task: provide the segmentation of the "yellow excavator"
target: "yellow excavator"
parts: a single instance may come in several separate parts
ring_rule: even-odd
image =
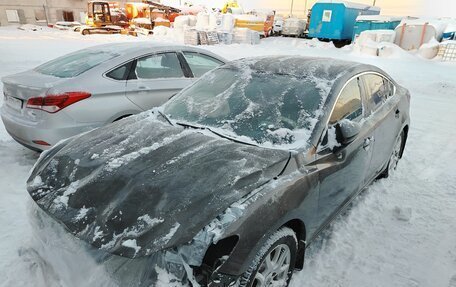
[[[86,21],[86,25],[80,28],[80,32],[84,35],[95,33],[120,33],[124,29],[129,27],[129,21],[125,14],[120,9],[119,2],[107,1],[88,1],[88,7]]]

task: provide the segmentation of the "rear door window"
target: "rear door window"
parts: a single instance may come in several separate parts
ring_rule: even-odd
[[[394,92],[394,85],[387,79],[379,75],[375,74],[368,74],[363,76],[366,87],[367,98],[371,107],[372,111],[376,111],[388,97],[392,96]]]
[[[185,58],[193,73],[194,77],[200,77],[207,72],[225,63],[216,59],[207,55],[195,52],[183,52]]]
[[[360,121],[363,115],[363,107],[361,98],[360,79],[358,78],[354,78],[348,82],[341,92],[339,97],[335,105],[328,124],[333,125],[341,120],[346,119],[353,121]]]
[[[184,78],[184,73],[180,61],[176,53],[163,53],[149,56],[138,59],[135,70],[136,77],[139,79],[152,79],[175,78]]]
[[[119,80],[127,80],[128,76],[132,63],[133,62],[130,62],[114,69],[106,74],[106,76],[112,79]]]
[[[102,63],[120,55],[111,51],[104,51],[100,50],[86,49],[69,54],[46,63],[35,68],[35,72],[36,71],[40,73],[57,77],[62,78],[68,78],[75,77],[97,66]]]

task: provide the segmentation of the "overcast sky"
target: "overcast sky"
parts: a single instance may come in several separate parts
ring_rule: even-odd
[[[456,17],[456,0],[376,0],[376,6],[381,7],[381,14],[386,15],[409,16],[452,17]],[[268,9],[275,10],[282,14],[289,14],[292,0],[238,0],[239,3],[247,10],[257,9],[258,10]],[[220,7],[227,1],[223,0],[181,0],[182,3],[187,2],[199,3],[215,7]],[[294,0],[294,11],[298,14],[304,14],[306,0]],[[352,0],[352,2],[364,3],[372,5],[374,0]],[[316,0],[307,0],[307,8],[310,9]],[[162,2],[179,2],[179,0],[162,0]]]

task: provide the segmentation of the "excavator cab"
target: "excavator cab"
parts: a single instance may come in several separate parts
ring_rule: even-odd
[[[112,25],[110,6],[109,2],[105,1],[92,1],[88,3],[88,10],[86,24],[90,26],[101,27],[108,25]]]

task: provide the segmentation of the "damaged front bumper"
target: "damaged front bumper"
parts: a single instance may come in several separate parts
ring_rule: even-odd
[[[214,232],[222,225],[227,224],[232,220],[228,220],[222,216],[222,222],[215,220],[199,233],[191,243],[173,249],[156,252],[148,256],[133,259],[112,254],[92,246],[86,242],[75,237],[60,224],[44,211],[35,202],[30,201],[28,210],[35,240],[32,253],[38,256],[37,260],[44,261],[46,266],[52,269],[45,272],[52,272],[62,285],[70,287],[77,286],[123,286],[133,287],[154,286],[200,286],[201,282],[194,273],[192,266],[200,266],[207,249],[214,239]],[[238,277],[215,272],[209,276],[208,281],[201,284],[212,287],[235,286],[238,281]],[[231,211],[228,216],[234,216]]]
[[[39,259],[44,261],[51,270],[46,272],[52,272],[64,286],[126,286],[131,287],[154,286],[187,286],[189,281],[188,271],[182,258],[177,251],[169,250],[157,252],[149,256],[133,259],[111,254],[107,252],[93,247],[87,243],[75,237],[66,230],[33,202],[29,203],[29,217],[36,240],[33,248]]]

